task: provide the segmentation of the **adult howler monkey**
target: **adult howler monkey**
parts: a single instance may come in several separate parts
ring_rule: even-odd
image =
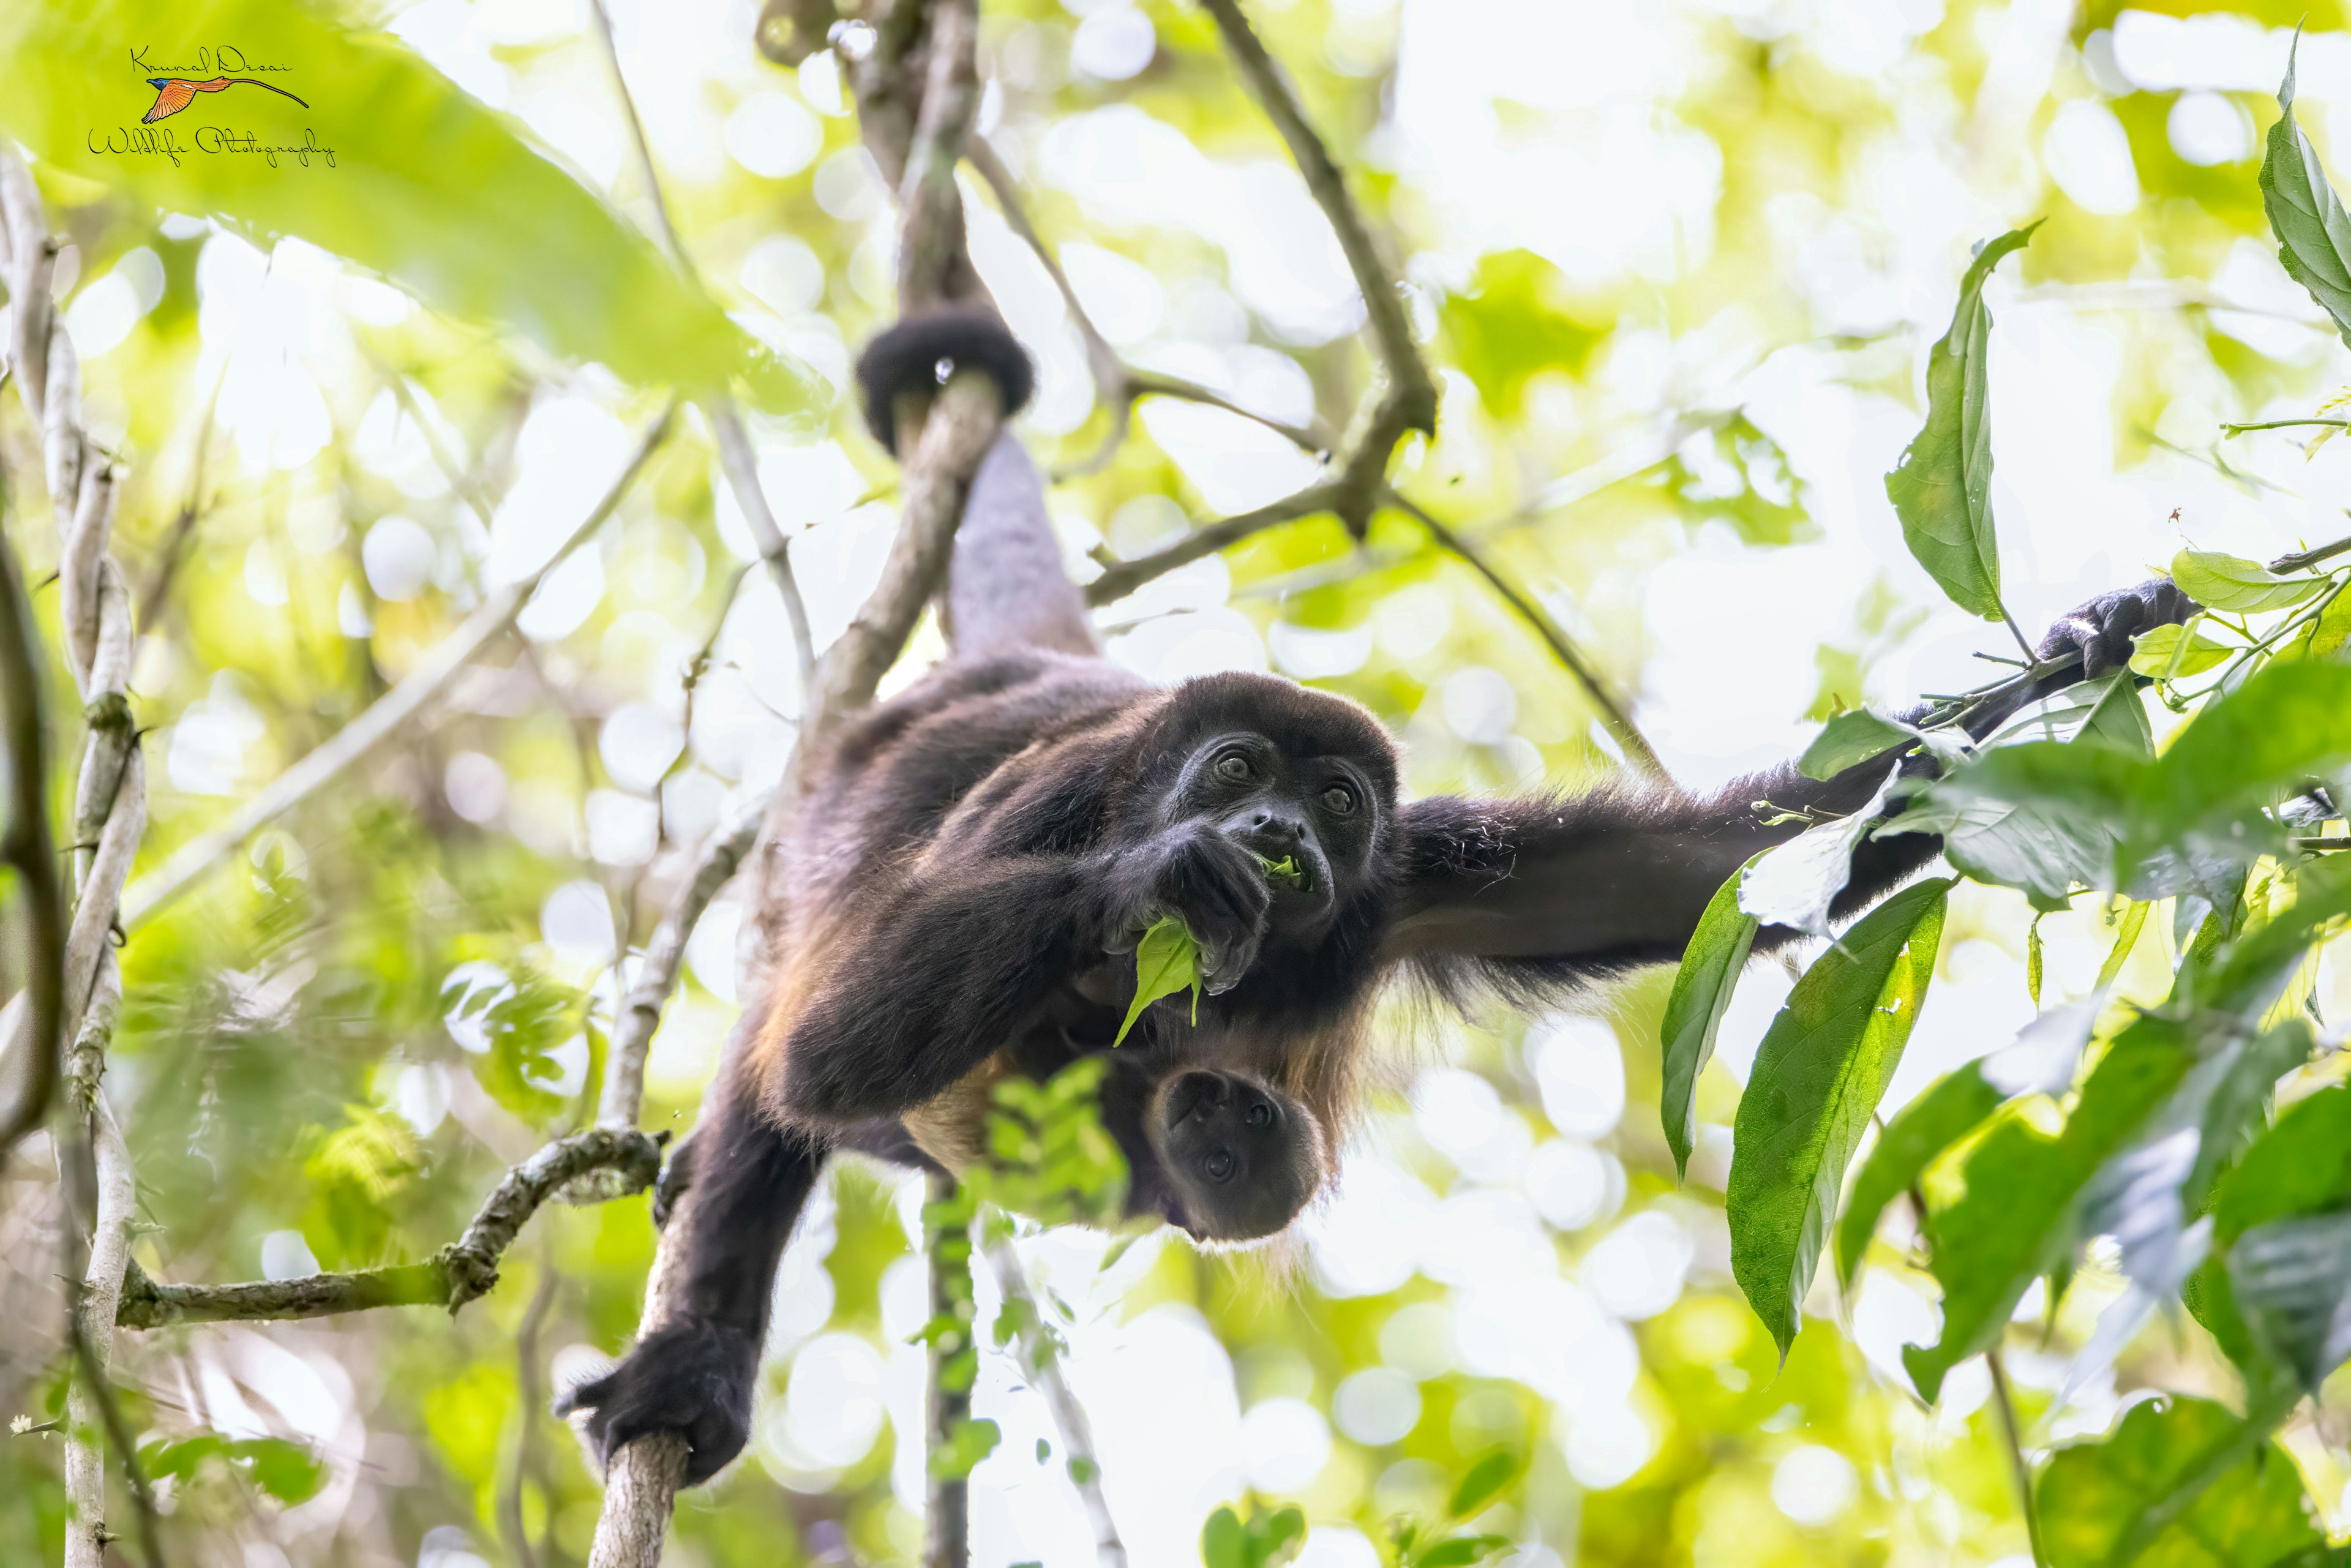
[[[614,1371],[569,1396],[603,1454],[650,1431],[674,1430],[690,1445],[689,1481],[708,1478],[743,1447],[777,1263],[826,1155],[841,1147],[951,1169],[972,1154],[987,1084],[1007,1072],[1043,1078],[1081,1055],[1108,1051],[1133,990],[1134,938],[1162,914],[1178,915],[1200,941],[1206,991],[1193,1026],[1180,997],[1154,1006],[1110,1061],[1103,1116],[1134,1166],[1131,1204],[1208,1239],[1245,1241],[1285,1228],[1333,1171],[1337,1134],[1358,1101],[1367,1013],[1383,980],[1404,970],[1453,996],[1482,986],[1526,1000],[1614,971],[1677,959],[1713,892],[1752,853],[1801,830],[1761,821],[1751,801],[1832,815],[1862,808],[1896,762],[1892,753],[1821,783],[1785,768],[1704,798],[1626,783],[1576,797],[1398,800],[1395,749],[1382,727],[1354,703],[1279,678],[1228,673],[1159,688],[1103,660],[1046,517],[1040,478],[1008,430],[976,474],[951,559],[944,606],[952,657],[904,694],[855,717],[821,758],[783,853],[784,904],[758,1030],[728,1061],[664,1190],[697,1189],[676,1220],[687,1278],[682,1313],[649,1333]],[[927,393],[957,363],[990,372],[1009,414],[1031,389],[1029,360],[994,316],[964,309],[907,320],[874,340],[859,365],[868,423],[887,446],[901,400]],[[2043,653],[2081,651],[2082,667],[2047,678],[2044,692],[2126,659],[2133,632],[2183,618],[2189,606],[2168,581],[2095,600],[2052,630]],[[1837,912],[1851,913],[1925,864],[1940,841],[1907,835],[1862,842]],[[1272,881],[1261,864],[1287,857],[1301,874]],[[1758,935],[1759,952],[1797,935],[1773,926]]]

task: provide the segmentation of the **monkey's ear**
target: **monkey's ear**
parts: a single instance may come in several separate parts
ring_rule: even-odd
[[[883,447],[896,455],[895,403],[908,391],[934,393],[953,370],[968,366],[981,369],[996,382],[1006,420],[1024,407],[1035,390],[1035,371],[1028,353],[994,311],[975,306],[939,310],[901,321],[872,339],[859,358],[857,370],[862,408],[869,432]]]

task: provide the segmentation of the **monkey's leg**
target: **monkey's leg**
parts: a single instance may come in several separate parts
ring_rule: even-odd
[[[747,1437],[755,1380],[781,1254],[829,1150],[803,1133],[781,1131],[761,1114],[741,1075],[730,1070],[712,1092],[718,1097],[711,1121],[695,1131],[690,1175],[694,1201],[681,1206],[664,1248],[684,1248],[686,1273],[682,1306],[667,1322],[650,1326],[625,1359],[610,1373],[565,1395],[559,1411],[588,1410],[587,1436],[603,1460],[636,1437],[661,1431],[678,1432],[689,1445],[688,1484],[707,1479],[740,1451]]]
[[[1018,436],[1008,429],[1000,434],[975,476],[950,559],[946,603],[948,633],[957,657],[983,657],[1036,647],[1089,656],[1098,652],[1082,595],[1065,571],[1059,544],[1045,509],[1043,483]]]

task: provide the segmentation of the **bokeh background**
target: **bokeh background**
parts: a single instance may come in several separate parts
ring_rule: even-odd
[[[1439,370],[1439,437],[1403,455],[1398,483],[1481,542],[1593,657],[1676,775],[1710,788],[1799,750],[1842,707],[1976,685],[2000,629],[1966,620],[1915,566],[1880,484],[1919,421],[1926,347],[1944,330],[1969,247],[2046,220],[1991,287],[1996,502],[2010,595],[2028,624],[2147,573],[2186,542],[2257,558],[2340,533],[2351,455],[2307,461],[2284,434],[2221,440],[2221,421],[2301,413],[2351,375],[2346,351],[2276,262],[2253,183],[2293,28],[2304,20],[2299,106],[2321,152],[2351,157],[2351,32],[2333,2],[2119,8],[2069,0],[1264,0],[1251,8],[1392,242],[1426,352]],[[1336,1195],[1271,1252],[1204,1256],[1176,1236],[1028,1238],[1023,1248],[1064,1322],[1109,1495],[1139,1565],[1197,1562],[1203,1518],[1246,1495],[1298,1504],[1311,1568],[1373,1568],[1394,1515],[1437,1516],[1458,1476],[1508,1448],[1526,1464],[1480,1525],[1520,1541],[1517,1565],[2022,1563],[2024,1536],[1980,1364],[1930,1413],[1910,1391],[1900,1346],[1933,1337],[1933,1291],[1905,1265],[1897,1219],[1848,1301],[1820,1287],[1784,1367],[1730,1282],[1722,1209],[1729,1113],[1786,977],[1759,965],[1698,1092],[1705,1128],[1686,1185],[1656,1123],[1656,974],[1546,1017],[1383,1017],[1384,1087]],[[177,1281],[281,1277],[416,1257],[454,1237],[496,1172],[587,1114],[607,1027],[638,945],[699,840],[781,768],[799,709],[785,620],[699,423],[400,746],[255,840],[122,955],[129,1005],[108,1080],[139,1174],[150,1272]],[[117,547],[135,574],[181,552],[168,592],[146,612],[133,683],[154,805],[145,865],[219,819],[401,676],[484,595],[536,570],[602,492],[664,394],[417,305],[396,287],[299,243],[48,178],[91,423],[128,465]],[[653,1237],[643,1200],[549,1209],[507,1257],[499,1289],[453,1320],[422,1308],[303,1324],[209,1327],[124,1336],[117,1367],[143,1431],[290,1439],[324,1480],[289,1507],[247,1469],[201,1467],[166,1488],[192,1561],[226,1565],[576,1563],[599,1498],[567,1430],[544,1413],[550,1388],[627,1343]],[[989,0],[982,123],[1100,329],[1134,365],[1181,374],[1290,423],[1343,423],[1370,371],[1335,239],[1195,9],[1164,0]],[[823,379],[812,413],[756,423],[760,473],[788,531],[821,643],[843,625],[880,569],[895,470],[862,434],[844,390],[855,344],[890,318],[893,224],[838,70],[820,51],[795,71],[753,47],[754,8],[734,0],[617,0],[619,47],[687,249],[735,319]],[[1580,789],[1614,770],[1613,747],[1561,666],[1505,604],[1402,518],[1356,549],[1327,517],[1166,576],[1102,617],[1110,654],[1173,681],[1218,668],[1292,674],[1368,704],[1400,734],[1412,790]],[[878,1166],[836,1165],[803,1221],[778,1286],[753,1446],[716,1486],[681,1500],[673,1562],[914,1562],[920,1550],[918,1184]],[[648,214],[602,56],[576,0],[421,0],[321,13],[389,31],[632,220]],[[1131,440],[1050,497],[1073,571],[1134,555],[1312,477],[1313,461],[1262,426],[1210,407],[1144,404]],[[2084,1353],[2120,1280],[2095,1262],[2044,1333],[2011,1342],[2029,1445],[2105,1432],[2154,1386],[2212,1393],[2227,1377],[2192,1323],[2151,1323],[2121,1352]],[[1008,1357],[984,1360],[976,1406],[1006,1440],[973,1474],[975,1563],[1091,1562],[1092,1538],[1058,1460],[1050,1414]],[[1886,1108],[2030,1017],[2019,898],[1964,886],[1938,981]],[[63,1364],[52,1155],[37,1139],[0,1179],[0,1410],[39,1417]],[[1048,462],[1092,452],[1106,420],[1044,269],[969,183],[974,256],[1040,364],[1023,431]],[[695,933],[688,978],[653,1044],[648,1124],[684,1130],[735,1004],[739,906],[715,904]],[[63,1528],[54,1437],[0,1437],[0,1563],[52,1560]],[[0,413],[0,449],[20,499],[7,527],[37,581],[54,559],[37,447],[16,402]],[[2351,1406],[2319,1402],[2283,1441],[2351,1532]],[[2052,1000],[2087,992],[2105,935],[2092,913],[2043,923]],[[893,682],[941,646],[926,626]]]

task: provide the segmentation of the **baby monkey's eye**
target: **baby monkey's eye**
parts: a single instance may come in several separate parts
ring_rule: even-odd
[[[1244,1117],[1249,1127],[1261,1130],[1270,1125],[1273,1119],[1273,1113],[1270,1104],[1260,1103],[1249,1107]]]
[[[1356,808],[1356,798],[1353,791],[1345,786],[1333,784],[1322,791],[1322,801],[1325,809],[1337,815],[1351,814]]]
[[[1231,1155],[1226,1150],[1218,1149],[1210,1153],[1204,1162],[1204,1170],[1211,1181],[1221,1184],[1229,1180],[1235,1173],[1235,1162]]]
[[[1225,780],[1236,782],[1247,781],[1251,776],[1252,769],[1248,758],[1239,753],[1228,753],[1217,760],[1215,766],[1217,774]]]

